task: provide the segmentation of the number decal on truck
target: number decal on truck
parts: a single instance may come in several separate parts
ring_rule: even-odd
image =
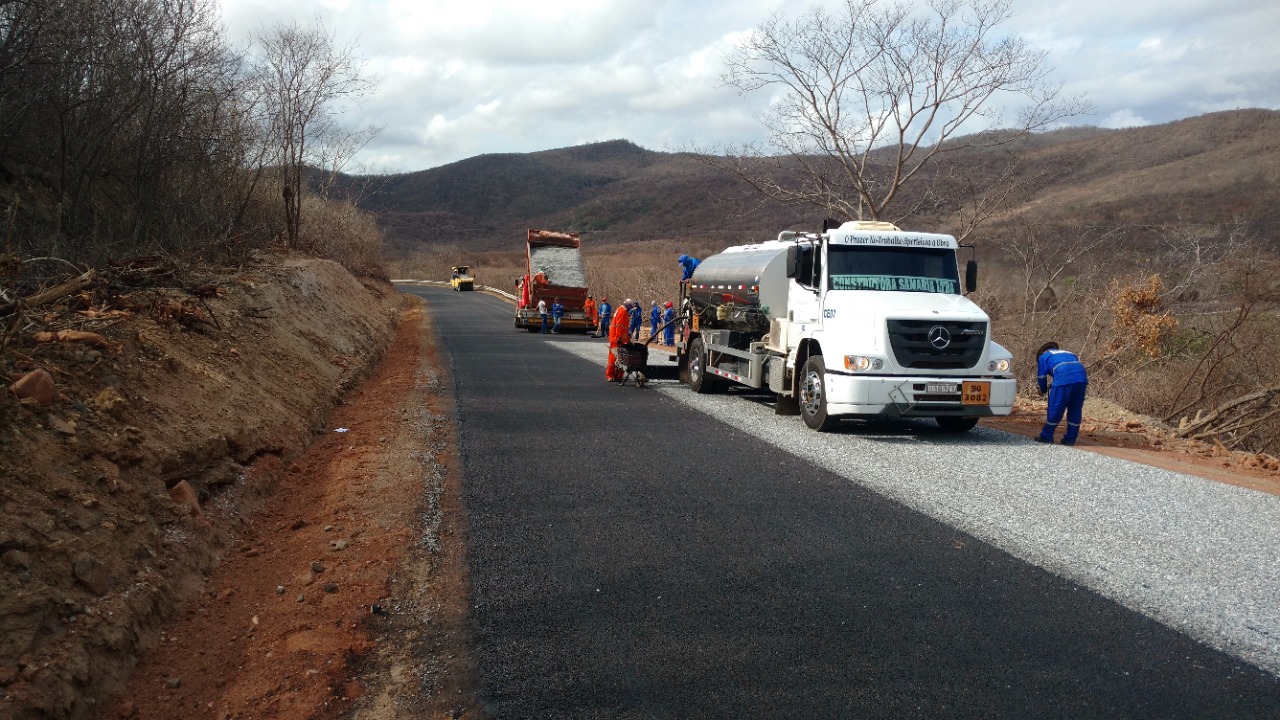
[[[963,383],[962,392],[962,404],[969,405],[986,405],[990,403],[991,382],[967,381]]]
[[[823,318],[830,319],[835,317],[837,311],[834,309],[823,309]]]

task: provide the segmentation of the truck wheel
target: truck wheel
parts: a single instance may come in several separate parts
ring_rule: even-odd
[[[722,384],[719,378],[706,372],[707,354],[704,341],[700,337],[694,339],[689,347],[688,374],[690,388],[696,393],[703,394],[716,392]]]
[[[821,355],[809,357],[803,368],[799,396],[800,413],[804,422],[809,428],[822,432],[833,430],[838,423],[838,418],[827,414],[827,396],[825,382],[825,365]]]
[[[958,433],[965,432],[976,426],[979,418],[973,417],[938,416],[934,419],[943,431]]]

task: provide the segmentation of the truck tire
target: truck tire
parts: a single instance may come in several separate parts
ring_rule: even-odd
[[[693,339],[689,347],[688,372],[689,386],[695,393],[704,394],[718,392],[724,384],[719,377],[706,372],[707,354],[705,344],[701,337]]]
[[[815,355],[808,358],[803,368],[800,380],[799,402],[801,418],[809,428],[822,432],[830,431],[838,425],[838,417],[833,417],[827,414],[827,397],[825,379],[825,364],[821,355]]]
[[[948,432],[959,433],[968,431],[975,427],[979,419],[975,417],[937,416],[934,419],[942,430]]]

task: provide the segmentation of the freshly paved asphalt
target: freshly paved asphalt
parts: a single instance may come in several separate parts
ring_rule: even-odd
[[[551,343],[595,343],[604,357],[604,340],[515,332],[510,306],[484,294],[412,287],[427,299],[448,351],[455,380],[483,710],[494,718],[1271,718],[1280,716],[1279,679],[868,490],[653,393],[605,383],[602,368],[557,350]]]

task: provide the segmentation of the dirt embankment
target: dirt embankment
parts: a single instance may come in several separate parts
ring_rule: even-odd
[[[35,343],[33,334],[17,333],[4,354],[9,382],[38,368],[48,372],[55,388],[51,403],[0,391],[0,717],[92,717],[99,698],[118,692],[135,668],[139,652],[156,646],[183,601],[193,597],[221,556],[240,539],[249,518],[265,501],[300,448],[308,442],[346,391],[369,372],[388,346],[402,299],[387,283],[358,281],[327,260],[275,259],[207,280],[218,291],[203,302],[208,314],[185,324],[153,311],[118,312],[97,333],[107,340],[96,345],[78,341]],[[73,324],[99,309],[90,307],[55,322]]]

